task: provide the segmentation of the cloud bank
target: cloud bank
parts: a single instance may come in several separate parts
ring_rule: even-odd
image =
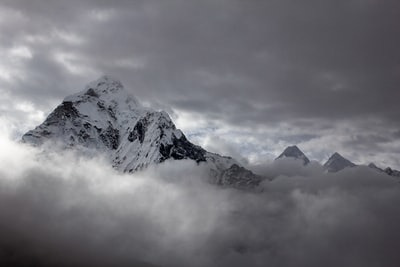
[[[6,266],[205,266],[330,266],[374,267],[378,266],[397,267],[400,257],[397,249],[400,244],[400,207],[400,185],[398,180],[362,167],[345,170],[336,174],[325,174],[316,170],[297,176],[280,176],[272,181],[265,181],[261,184],[262,192],[255,193],[217,187],[207,183],[206,170],[190,161],[179,161],[167,162],[131,175],[117,173],[100,157],[90,159],[80,156],[73,151],[48,153],[11,141],[3,133],[1,137],[0,167],[0,264]],[[289,170],[290,164],[281,167]]]

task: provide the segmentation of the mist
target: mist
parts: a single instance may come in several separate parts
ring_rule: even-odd
[[[294,169],[302,168],[293,163],[281,163],[264,168],[276,174],[281,167],[281,174],[272,181],[266,180],[261,183],[259,191],[255,192],[219,187],[208,183],[206,167],[189,160],[169,161],[132,174],[122,174],[111,168],[106,159],[101,157],[87,158],[72,150],[49,153],[11,140],[2,132],[0,158],[0,265],[5,266],[353,266],[397,266],[400,261],[398,250],[400,239],[398,228],[400,224],[400,187],[399,180],[364,167],[347,169],[335,174],[327,174],[314,167],[295,176]]]

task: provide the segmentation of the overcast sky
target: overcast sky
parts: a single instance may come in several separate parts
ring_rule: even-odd
[[[396,0],[243,1],[239,0],[166,1],[32,0],[1,0],[0,8],[0,116],[8,121],[14,130],[16,139],[25,131],[41,122],[64,97],[83,89],[84,85],[105,73],[117,78],[140,100],[158,109],[166,110],[192,141],[214,151],[246,159],[253,165],[274,159],[287,145],[297,144],[311,160],[325,161],[335,150],[356,163],[374,162],[381,167],[391,166],[400,169],[400,90],[400,2]]]

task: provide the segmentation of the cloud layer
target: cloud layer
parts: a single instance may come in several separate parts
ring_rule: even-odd
[[[218,266],[349,266],[355,267],[397,266],[400,259],[398,252],[400,236],[398,229],[400,222],[400,185],[398,180],[363,167],[346,170],[336,174],[325,174],[314,166],[313,170],[300,176],[280,176],[273,181],[265,181],[261,186],[263,190],[257,193],[217,187],[207,183],[204,169],[191,161],[179,161],[167,162],[132,175],[117,174],[102,157],[89,159],[70,151],[49,154],[31,147],[15,143],[2,134],[0,158],[0,264],[7,266]],[[276,168],[293,172],[300,167],[290,163]]]

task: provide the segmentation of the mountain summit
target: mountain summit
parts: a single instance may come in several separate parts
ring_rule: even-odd
[[[288,146],[275,160],[286,158],[291,158],[298,159],[302,160],[304,165],[306,165],[310,163],[310,161],[300,149],[295,145],[291,146]]]
[[[40,145],[50,141],[56,142],[66,147],[81,147],[105,154],[116,169],[125,172],[133,172],[145,168],[149,165],[159,163],[168,160],[174,160],[189,159],[209,166],[213,183],[238,187],[254,187],[261,181],[261,177],[256,175],[240,166],[234,159],[209,152],[187,140],[181,130],[177,129],[169,116],[166,112],[143,107],[136,98],[131,95],[124,87],[121,82],[108,76],[104,76],[87,85],[83,91],[65,98],[61,104],[53,111],[41,125],[23,135],[22,141],[29,144]]]
[[[328,172],[337,172],[345,168],[349,167],[353,167],[357,166],[357,165],[353,163],[339,154],[340,153],[335,152],[328,160],[323,166]]]

